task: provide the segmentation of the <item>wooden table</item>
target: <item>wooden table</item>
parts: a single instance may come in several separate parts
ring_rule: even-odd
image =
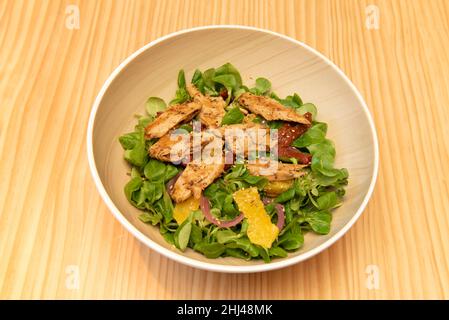
[[[342,1],[107,1],[1,1],[0,7],[0,298],[217,298],[270,299],[449,298],[449,110],[449,1]],[[321,51],[338,65],[362,92],[374,116],[380,141],[380,173],[374,194],[363,216],[344,237],[329,249],[310,260],[288,268],[267,273],[242,275],[221,274],[196,270],[169,260],[147,248],[134,238],[113,218],[97,193],[87,166],[85,135],[90,108],[96,95],[106,78],[123,59],[145,44],[161,36],[180,29],[209,24],[243,24],[270,29],[298,39]],[[76,18],[77,7],[80,13],[79,30]]]

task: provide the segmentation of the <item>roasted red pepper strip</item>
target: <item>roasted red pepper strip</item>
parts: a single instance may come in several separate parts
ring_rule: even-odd
[[[224,87],[219,93],[219,94],[223,99],[223,100],[227,101],[226,100],[228,97],[228,92]]]
[[[293,158],[297,159],[299,164],[308,164],[310,163],[312,159],[312,155],[304,153],[303,153],[294,147],[291,146],[285,147],[278,146],[278,154],[279,158],[285,158],[283,159]]]
[[[278,130],[278,156],[281,158],[293,158],[297,159],[300,164],[307,164],[311,162],[312,155],[301,152],[295,148],[291,146],[294,140],[295,140],[307,131],[310,127],[310,125],[300,124],[285,122]],[[307,120],[312,121],[312,114],[310,113],[303,114]]]
[[[310,127],[310,125],[303,124],[299,123],[284,122],[284,123],[278,130],[278,137],[279,145],[286,146],[290,146],[295,140],[306,132]],[[309,111],[303,116],[312,123],[312,115]]]
[[[310,125],[301,124],[285,122],[278,130],[278,141],[279,145],[286,146],[290,146],[293,142],[295,140],[307,131]],[[310,112],[304,114],[305,118],[311,122],[312,120],[312,116]]]

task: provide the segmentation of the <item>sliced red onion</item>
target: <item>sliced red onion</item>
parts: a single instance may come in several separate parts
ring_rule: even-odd
[[[282,229],[284,225],[285,219],[285,211],[284,206],[278,203],[274,205],[277,212],[278,217],[277,226],[279,230],[283,230]]]
[[[219,221],[212,215],[210,211],[210,207],[209,200],[202,194],[201,193],[200,202],[200,208],[206,219],[211,223],[216,224],[214,225],[219,225]]]
[[[281,230],[282,230],[283,227],[285,222],[285,210],[283,205],[278,203],[275,204],[275,210],[276,208],[278,218],[277,225],[278,229]],[[265,205],[271,204],[274,200],[273,198],[264,197],[263,196],[262,201],[264,204]]]
[[[167,191],[171,196],[173,189],[173,187],[179,177],[182,173],[184,171],[181,171],[178,173],[172,178],[168,181],[166,185]]]
[[[241,214],[235,218],[231,220],[225,221],[220,221],[215,218],[211,213],[209,200],[202,194],[200,200],[200,208],[204,215],[207,220],[211,223],[220,227],[225,228],[229,228],[234,226],[241,222],[243,220],[244,216],[245,215]]]
[[[225,221],[220,221],[220,222],[219,226],[223,228],[229,228],[235,226],[241,222],[244,218],[244,216],[242,213],[235,218],[231,220]]]
[[[266,205],[267,205],[273,202],[273,199],[272,198],[264,197],[262,199],[263,204]]]

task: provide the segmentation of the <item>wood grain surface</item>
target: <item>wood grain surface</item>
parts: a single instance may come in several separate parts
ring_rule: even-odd
[[[0,0],[0,298],[101,298],[272,299],[449,298],[449,128],[449,1],[342,1],[111,1],[11,1]],[[168,33],[184,28],[210,24],[241,24],[265,28],[291,36],[316,48],[336,63],[362,92],[375,118],[380,142],[380,173],[373,197],[361,218],[345,236],[329,249],[310,260],[288,268],[267,273],[243,275],[221,274],[196,270],[171,261],[148,249],[129,234],[112,216],[98,195],[88,169],[86,154],[85,136],[89,112],[95,96],[110,73],[123,59],[148,42]],[[73,4],[80,9],[79,29],[67,29],[67,6]],[[367,8],[371,3],[377,6],[380,19],[378,29],[368,29],[365,22],[373,7]]]

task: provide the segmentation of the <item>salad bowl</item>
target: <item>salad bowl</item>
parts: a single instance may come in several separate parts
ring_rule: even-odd
[[[378,169],[378,144],[374,123],[367,106],[359,92],[344,73],[327,58],[312,48],[292,38],[266,30],[240,26],[207,26],[175,32],[151,42],[128,57],[114,70],[101,89],[93,105],[88,125],[87,138],[87,151],[90,169],[98,191],[109,209],[118,221],[132,234],[151,249],[173,260],[194,267],[210,271],[238,273],[267,271],[285,267],[305,260],[321,252],[333,244],[351,228],[365,209],[374,188]],[[334,141],[337,151],[335,165],[347,169],[349,173],[349,181],[342,205],[333,211],[331,230],[325,235],[306,234],[306,240],[303,247],[284,258],[279,258],[265,264],[262,260],[244,260],[230,257],[210,259],[192,250],[180,251],[165,241],[157,227],[142,223],[138,218],[140,212],[128,202],[122,189],[129,179],[129,166],[123,158],[123,151],[117,139],[125,132],[131,131],[136,122],[135,115],[143,112],[143,107],[149,96],[158,96],[170,101],[176,89],[176,75],[181,68],[190,78],[196,69],[204,70],[212,66],[221,65],[229,61],[240,70],[244,82],[250,82],[260,76],[270,79],[277,94],[284,96],[293,92],[299,92],[302,98],[317,105],[319,112],[319,120],[329,124],[327,136]]]

